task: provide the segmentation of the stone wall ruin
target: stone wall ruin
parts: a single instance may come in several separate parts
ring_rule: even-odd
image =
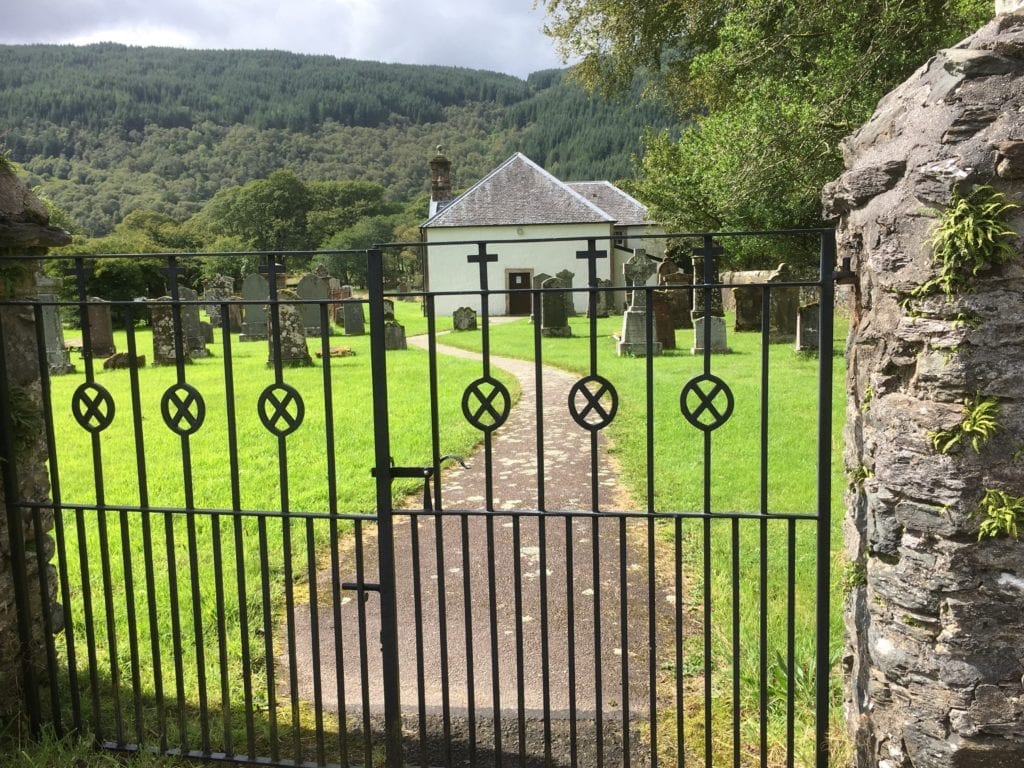
[[[848,345],[848,400],[845,462],[849,478],[845,539],[847,578],[846,710],[859,768],[1020,768],[1024,760],[1024,543],[1007,534],[979,540],[983,497],[994,488],[1024,503],[1024,245],[1019,233],[1005,239],[1014,251],[1006,264],[989,263],[950,296],[918,290],[938,274],[929,241],[953,200],[987,185],[1024,206],[1024,16],[1009,12],[953,48],[942,51],[880,102],[874,115],[844,146],[847,171],[822,192],[826,214],[838,218],[839,257],[849,257],[858,277]],[[974,450],[964,419],[977,402],[996,403],[998,428]],[[1024,208],[1016,208],[1004,222],[1013,232],[1024,233]],[[942,435],[962,436],[946,449]]]
[[[6,381],[0,383],[4,401],[0,406],[0,460],[12,452],[17,462],[1,461],[0,504],[0,689],[7,694],[0,699],[0,720],[20,714],[26,668],[41,680],[46,667],[46,632],[59,630],[63,622],[55,598],[54,568],[49,562],[53,554],[53,542],[48,533],[53,524],[52,512],[41,508],[37,512],[8,506],[11,496],[38,503],[49,501],[49,480],[45,464],[47,456],[42,419],[42,391],[40,385],[40,362],[33,308],[23,304],[0,304],[0,335],[7,372]],[[45,255],[47,247],[67,244],[71,237],[63,230],[48,226],[48,214],[44,206],[17,179],[10,167],[0,160],[0,301],[32,299],[36,292],[35,274],[40,262],[16,257]],[[25,542],[24,566],[18,575],[15,567],[21,559],[11,545],[11,518],[21,522],[20,538]],[[20,574],[27,580],[28,606],[19,605],[14,584]],[[25,607],[30,618],[28,648],[20,637],[18,616]],[[45,568],[49,592],[46,600],[41,599],[39,571]],[[8,417],[13,427],[6,436]]]

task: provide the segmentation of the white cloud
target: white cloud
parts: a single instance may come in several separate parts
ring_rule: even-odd
[[[523,76],[537,70],[561,65],[551,43],[540,30],[544,15],[532,7],[531,0],[435,0],[431,4],[413,0],[296,0],[290,4],[265,0],[137,0],[35,0],[5,11],[0,43],[58,42],[81,44],[101,41],[194,48],[277,49],[350,58],[421,64],[442,64],[495,70]]]

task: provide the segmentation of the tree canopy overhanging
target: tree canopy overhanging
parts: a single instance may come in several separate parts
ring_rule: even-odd
[[[634,193],[652,207],[653,216],[671,230],[757,230],[821,225],[820,188],[843,170],[839,143],[869,118],[879,99],[942,48],[950,46],[992,18],[991,0],[824,0],[727,0],[722,4],[692,0],[544,0],[548,19],[545,30],[566,58],[578,60],[573,72],[588,87],[610,93],[622,92],[639,72],[647,73],[655,96],[669,104],[690,125],[677,140],[665,132],[649,132]],[[741,265],[783,254],[733,254]]]

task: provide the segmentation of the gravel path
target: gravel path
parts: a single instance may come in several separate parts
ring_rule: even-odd
[[[560,370],[543,368],[545,514],[537,515],[536,389],[533,363],[492,356],[491,364],[519,378],[521,398],[493,439],[493,514],[485,514],[485,460],[482,448],[467,460],[468,467],[444,470],[441,483],[445,515],[396,513],[395,532],[402,706],[406,714],[410,764],[543,765],[547,746],[551,765],[570,764],[573,743],[579,765],[622,765],[623,725],[627,729],[632,765],[646,765],[646,744],[641,743],[650,699],[649,602],[652,593],[659,635],[671,623],[672,597],[669,588],[649,586],[648,521],[615,516],[561,514],[593,511],[591,433],[576,424],[567,410],[568,394],[577,377]],[[378,599],[373,593],[365,603],[365,635],[370,649],[361,660],[355,593],[347,592],[340,611],[345,714],[358,718],[366,705],[375,718],[382,710]],[[311,701],[315,671],[321,676],[324,707],[339,712],[333,605],[329,601],[329,573],[324,573],[318,617],[321,637],[319,662],[314,672],[308,605],[295,608],[300,697]],[[600,437],[597,453],[600,510],[633,509],[616,479],[617,473]],[[376,580],[377,538],[369,527],[362,536],[367,582]],[[479,357],[461,350],[439,346],[439,355]]]

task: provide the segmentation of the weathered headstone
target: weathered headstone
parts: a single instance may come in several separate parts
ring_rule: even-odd
[[[195,358],[202,358],[209,357],[210,353],[206,346],[205,337],[201,326],[199,305],[197,292],[190,288],[184,286],[179,288],[179,296],[181,303],[181,311],[183,331],[185,338],[186,348],[190,357]]]
[[[242,297],[239,295],[232,295],[228,297],[226,322],[229,332],[241,332],[243,328],[243,310]]]
[[[710,265],[710,281],[705,283],[705,271],[704,256],[695,253],[692,260],[693,268],[693,300],[694,308],[691,314],[694,325],[694,344],[691,350],[692,354],[717,353],[730,352],[727,341],[722,292],[719,288],[704,288],[719,283],[718,269],[713,256],[707,256],[713,261]]]
[[[153,346],[153,365],[174,365],[178,359],[177,350],[181,352],[182,359],[186,362],[191,362],[186,341],[183,333],[176,338],[174,314],[175,310],[171,297],[165,295],[155,300],[151,305],[150,311]]]
[[[772,343],[795,341],[797,329],[797,316],[799,308],[799,287],[786,286],[771,289],[770,297],[769,324],[769,336]]]
[[[630,303],[623,315],[622,329],[617,346],[617,355],[622,356],[646,356],[648,352],[648,341],[647,330],[648,314],[651,310],[647,301],[647,292],[643,289],[649,279],[655,272],[654,263],[648,258],[644,249],[636,248],[633,256],[623,265],[625,283],[630,295]],[[662,347],[657,340],[657,328],[653,331],[655,338],[651,340],[651,355],[661,355]]]
[[[541,335],[547,337],[570,337],[572,333],[568,322],[566,310],[566,284],[560,277],[550,277],[541,285],[544,290],[541,301]]]
[[[612,314],[614,299],[614,294],[612,290],[612,281],[599,279],[597,286],[598,290],[594,292],[592,302],[588,297],[588,318],[591,306],[595,306],[595,316],[600,318],[607,317]]]
[[[274,365],[278,354],[282,365],[289,367],[298,367],[312,365],[312,359],[308,350],[304,322],[298,305],[294,303],[299,296],[293,291],[287,289],[278,292],[278,318],[279,336],[275,339],[272,335],[268,340],[268,366]]]
[[[90,297],[87,303],[87,321],[89,325],[89,348],[83,348],[83,357],[106,358],[116,353],[113,337],[111,310],[110,304],[102,299],[95,297]]]
[[[299,299],[306,301],[326,302],[329,298],[327,283],[319,274],[305,274],[300,278],[295,292]],[[307,336],[319,336],[321,332],[321,303],[303,303],[297,305]]]
[[[820,305],[815,303],[800,307],[798,314],[795,349],[799,351],[817,350],[819,346]]]
[[[384,322],[384,344],[385,350],[403,350],[407,349],[407,344],[404,326],[393,320],[389,320]]]
[[[692,277],[678,271],[663,278],[662,284],[670,296],[670,316],[674,329],[689,329],[693,327],[691,314],[692,306]]]
[[[268,320],[267,303],[269,299],[269,284],[263,275],[256,273],[251,273],[244,278],[242,284],[242,297],[244,301],[244,316],[240,341],[266,340],[268,336]]]
[[[751,285],[737,285],[731,289],[735,311],[734,332],[760,332],[762,328],[762,305],[763,287]]]
[[[575,273],[566,269],[558,272],[554,275],[561,280],[565,291],[563,298],[565,302],[565,309],[566,317],[571,317],[576,316],[574,297],[572,290]]]
[[[61,282],[52,278],[41,272],[36,272],[37,299],[41,305],[41,310],[47,361],[51,375],[61,375],[74,372],[74,367],[71,363],[69,353],[65,345],[63,330],[59,308],[56,304]]]
[[[477,312],[470,307],[459,307],[453,313],[452,317],[454,330],[459,331],[474,330],[478,330],[477,317]]]
[[[385,321],[391,320],[395,320],[395,305],[393,300],[385,297],[382,301],[383,307],[383,314]]]
[[[343,307],[345,335],[350,336],[357,335],[361,335],[365,333],[365,320],[362,302],[357,299],[349,298],[342,302]]]
[[[544,282],[553,276],[546,273],[540,272],[533,275],[533,281],[532,285],[539,288],[543,288]],[[530,323],[537,323],[541,312],[541,307],[539,304],[532,307]],[[543,294],[541,294],[540,303],[541,305],[543,303]]]
[[[212,345],[215,341],[213,324],[205,321],[200,321],[200,328],[203,341],[205,345]]]
[[[340,281],[332,277],[328,281],[329,318],[330,316],[334,323],[340,325],[339,316],[341,309],[342,294]]]
[[[675,350],[677,347],[674,327],[671,315],[671,304],[672,300],[668,292],[664,290],[655,290],[653,296],[654,324],[657,342],[661,345],[662,350]]]
[[[220,275],[215,275],[204,285],[204,301],[206,301],[206,310],[210,324],[214,327],[220,327],[223,321],[221,315],[222,303],[228,299],[234,291],[234,281],[230,276]]]

